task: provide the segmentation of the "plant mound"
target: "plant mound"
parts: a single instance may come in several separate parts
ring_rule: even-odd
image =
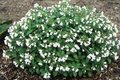
[[[35,4],[33,9],[29,10],[25,16],[20,21],[16,22],[8,29],[9,35],[5,37],[5,44],[9,46],[7,50],[3,50],[3,56],[7,58],[11,58],[16,67],[21,67],[19,68],[25,69],[31,72],[32,73],[40,75],[44,77],[45,78],[49,78],[55,76],[61,75],[66,76],[75,76],[73,77],[86,75],[90,76],[95,72],[101,71],[102,70],[107,67],[108,63],[109,64],[118,58],[117,50],[119,49],[119,41],[117,38],[117,33],[118,31],[115,25],[109,21],[109,19],[104,16],[103,12],[98,12],[94,9],[96,8],[91,8],[75,6],[70,5],[67,1],[62,1],[57,4],[50,7],[44,7],[40,6],[37,4]]]

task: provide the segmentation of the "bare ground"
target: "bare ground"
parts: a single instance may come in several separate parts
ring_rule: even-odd
[[[28,10],[33,7],[34,3],[39,3],[40,5],[47,6],[51,6],[53,4],[58,3],[59,0],[0,0],[0,21],[4,21],[11,20],[16,21],[23,17]],[[97,10],[102,11],[104,11],[106,16],[113,22],[118,25],[118,27],[119,31],[118,36],[120,40],[120,0],[71,0],[71,4],[76,5],[83,6],[85,5],[89,6],[93,6],[97,8]],[[2,52],[2,49],[5,48],[4,44],[0,44],[0,80],[12,80],[16,79],[17,80],[43,80],[40,76],[34,75],[30,75],[32,74],[27,73],[27,71],[19,69],[20,68],[14,68],[16,67],[12,64],[11,60],[6,60],[1,56]],[[102,72],[95,74],[93,77],[89,78],[70,78],[58,77],[50,79],[52,80],[120,80],[120,59],[117,60],[117,61],[110,65],[109,66],[107,69]]]

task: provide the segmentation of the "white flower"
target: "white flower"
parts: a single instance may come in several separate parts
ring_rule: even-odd
[[[47,79],[51,77],[49,76],[52,75],[48,72],[44,74],[43,78]]]
[[[80,69],[76,69],[75,72],[78,72],[79,70]]]
[[[10,33],[14,31],[14,27],[12,26],[10,26],[8,30],[9,34]]]
[[[72,67],[72,71],[75,71],[74,67],[73,69]]]
[[[52,34],[56,35],[59,33],[55,32]]]
[[[72,42],[74,41],[70,38],[68,39],[66,39],[65,42]]]
[[[109,34],[108,39],[112,38],[113,35],[111,34]]]
[[[42,61],[46,63],[51,63],[51,60],[49,60],[45,59],[45,60]]]
[[[40,44],[41,47],[45,47],[44,44]]]
[[[92,8],[94,9],[91,11],[95,12],[96,10],[96,8]]]
[[[63,56],[65,57],[59,58],[58,59],[59,62],[64,62],[68,59],[68,55]]]
[[[88,20],[89,16],[88,14],[85,19]]]
[[[19,68],[24,69],[24,66],[22,65],[19,66],[21,67]]]
[[[77,24],[78,24],[77,20],[76,23]]]
[[[41,12],[38,12],[38,17],[42,17],[42,16]]]
[[[49,42],[48,47],[51,47],[52,45],[52,43],[50,43]]]
[[[50,35],[53,35],[53,32],[50,32]]]
[[[58,34],[57,38],[60,38],[61,36],[61,34]]]
[[[9,42],[13,41],[9,38],[11,37],[6,36],[4,42],[7,46],[8,42]]]
[[[95,52],[96,55],[100,54],[98,53],[100,52]]]
[[[13,49],[13,47],[11,43],[7,43],[8,47],[11,49]]]
[[[47,56],[47,53],[44,53],[45,56]]]
[[[16,41],[16,43],[19,47],[21,44],[21,42],[20,41]]]
[[[24,55],[22,54],[19,55],[21,56],[19,57],[24,58]]]
[[[31,60],[26,58],[25,60],[25,64],[30,65],[31,61]]]
[[[115,41],[112,41],[112,45],[115,46]]]
[[[61,50],[65,49],[65,46],[63,46],[62,45]]]
[[[69,49],[66,49],[66,51],[69,51]]]
[[[66,68],[65,66],[65,70],[68,71],[71,69],[67,66]]]
[[[42,50],[40,49],[39,48],[39,53],[41,56],[41,57],[45,58],[45,55],[44,55]]]
[[[66,15],[62,12],[60,12],[60,15]]]
[[[88,42],[84,42],[85,47],[86,46],[89,46],[90,44],[90,42],[86,43]]]
[[[101,57],[99,57],[95,60],[97,60],[98,63],[101,59]]]
[[[95,41],[99,39],[100,37],[99,36],[95,36],[95,40],[94,38]]]
[[[107,68],[108,66],[109,65],[105,64],[104,67]]]
[[[34,65],[33,69],[37,68],[35,67]]]
[[[25,60],[25,64],[30,65],[31,61],[33,58],[29,53],[25,53],[25,57],[24,55]]]
[[[74,48],[73,47],[70,51],[74,53],[75,52],[76,52],[78,51]]]
[[[24,57],[26,58],[29,58],[29,54],[27,53],[26,52]]]
[[[58,58],[58,62],[65,62],[66,60],[66,58],[64,57],[62,58]]]
[[[26,14],[26,16],[30,16],[31,14],[31,10],[29,10]]]
[[[48,60],[47,63],[51,63],[51,60]]]
[[[101,67],[101,71],[105,69]]]
[[[82,49],[83,52],[86,50]]]
[[[14,32],[9,32],[11,38],[13,39],[13,38],[18,36],[18,33]]]
[[[44,25],[41,25],[43,32],[45,29]]]
[[[43,43],[46,43],[47,41],[48,40],[43,40]]]
[[[96,56],[94,54],[90,54],[86,57],[92,60],[90,61],[94,61],[96,58]]]
[[[82,18],[81,21],[82,23],[84,20],[84,18]]]
[[[21,59],[18,61],[22,62],[24,60]]]
[[[17,67],[18,67],[18,63],[15,61],[13,61],[13,64]]]
[[[78,44],[74,45],[76,49],[80,50],[79,49],[81,48],[77,45]]]
[[[60,70],[59,69],[58,65],[55,70],[56,71]]]
[[[60,18],[57,18],[57,22],[59,25],[60,21]]]
[[[95,24],[97,23],[93,22],[93,26],[97,25]]]
[[[28,28],[27,24],[25,22],[21,27],[22,29],[27,30]]]
[[[50,34],[49,33],[45,34],[47,35],[48,38]]]
[[[74,22],[72,21],[74,20],[70,19],[70,23]]]
[[[53,23],[52,26],[53,27],[56,25]]]
[[[118,30],[115,24],[115,28],[114,26],[116,33],[118,33]]]
[[[81,46],[83,44],[83,40],[82,42],[80,39],[76,41],[80,43]]]
[[[101,56],[104,57],[108,57],[110,53],[109,50],[105,50],[107,51]]]
[[[84,67],[87,65],[83,64]]]
[[[40,6],[38,5],[40,4],[36,3],[34,4],[34,8],[36,8]]]
[[[116,60],[120,57],[116,55],[114,58]]]
[[[31,44],[30,46],[31,42],[30,44],[30,39],[26,39],[26,46],[31,48]]]
[[[59,69],[64,71],[65,70],[63,66],[59,66],[61,67]]]
[[[96,68],[94,67],[92,67],[92,70],[96,70]]]
[[[74,37],[77,37],[77,33],[76,34],[75,32]]]
[[[21,38],[25,37],[23,32],[19,32],[19,33],[21,36],[19,37],[23,37]]]
[[[42,66],[43,65],[40,61],[38,64],[38,65]]]
[[[68,35],[66,33],[64,36],[63,34],[63,38],[67,38]]]
[[[53,66],[49,66],[50,71],[52,71],[53,70]]]
[[[9,56],[7,55],[5,50],[3,50],[2,56],[7,59],[9,59]]]
[[[53,43],[53,47],[60,47],[60,44],[56,42],[57,43]]]

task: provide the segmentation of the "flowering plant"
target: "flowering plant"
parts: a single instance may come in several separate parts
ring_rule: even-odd
[[[12,58],[13,62],[13,65],[14,63],[16,67],[19,67],[23,69],[26,69],[32,73],[34,73],[39,74],[45,78],[49,78],[53,76],[61,75],[68,76],[75,76],[73,77],[86,75],[90,76],[95,72],[101,71],[102,70],[107,67],[108,63],[109,64],[118,58],[117,50],[119,49],[119,41],[117,38],[117,33],[118,31],[115,25],[109,21],[109,19],[104,16],[103,12],[96,12],[96,8],[91,8],[75,6],[70,5],[67,1],[64,0],[57,5],[54,5],[50,7],[44,7],[40,6],[37,4],[34,5],[34,9],[29,10],[25,16],[19,21],[15,23],[9,28],[8,33],[9,31],[9,36],[5,36],[5,44],[9,47],[7,50],[3,50],[3,56],[7,58]]]

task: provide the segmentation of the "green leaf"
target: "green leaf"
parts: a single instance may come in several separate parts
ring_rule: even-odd
[[[76,77],[77,75],[76,71],[75,73],[74,71],[73,76]]]
[[[78,74],[81,78],[82,75],[82,71],[79,71]]]
[[[33,69],[29,69],[29,71],[32,75],[34,73]]]
[[[40,71],[43,75],[45,72],[45,70],[44,69],[40,69]]]
[[[15,57],[13,58],[17,57],[17,54],[15,53],[10,54],[13,56],[11,57]]]
[[[12,21],[8,21],[6,22],[0,23],[0,34],[7,30],[12,23]]]
[[[92,77],[92,73],[90,72],[88,72],[88,76],[91,77]]]
[[[32,31],[33,33],[33,29],[30,29],[30,30],[26,32],[25,36],[28,36]]]
[[[65,77],[69,76],[67,75],[69,74],[64,72],[63,74]]]
[[[5,34],[7,30],[10,26],[12,23],[12,21],[5,21],[7,22],[0,23],[0,39],[1,39],[7,34]]]
[[[108,58],[108,63],[110,64],[112,62],[111,59]]]
[[[54,71],[53,74],[54,77],[57,76],[58,72]]]
[[[73,74],[71,73],[67,75],[71,76],[69,77],[73,77]]]
[[[40,74],[40,72],[39,68],[36,68],[36,73],[39,74]]]
[[[78,56],[75,54],[72,56],[76,59],[78,59]]]

